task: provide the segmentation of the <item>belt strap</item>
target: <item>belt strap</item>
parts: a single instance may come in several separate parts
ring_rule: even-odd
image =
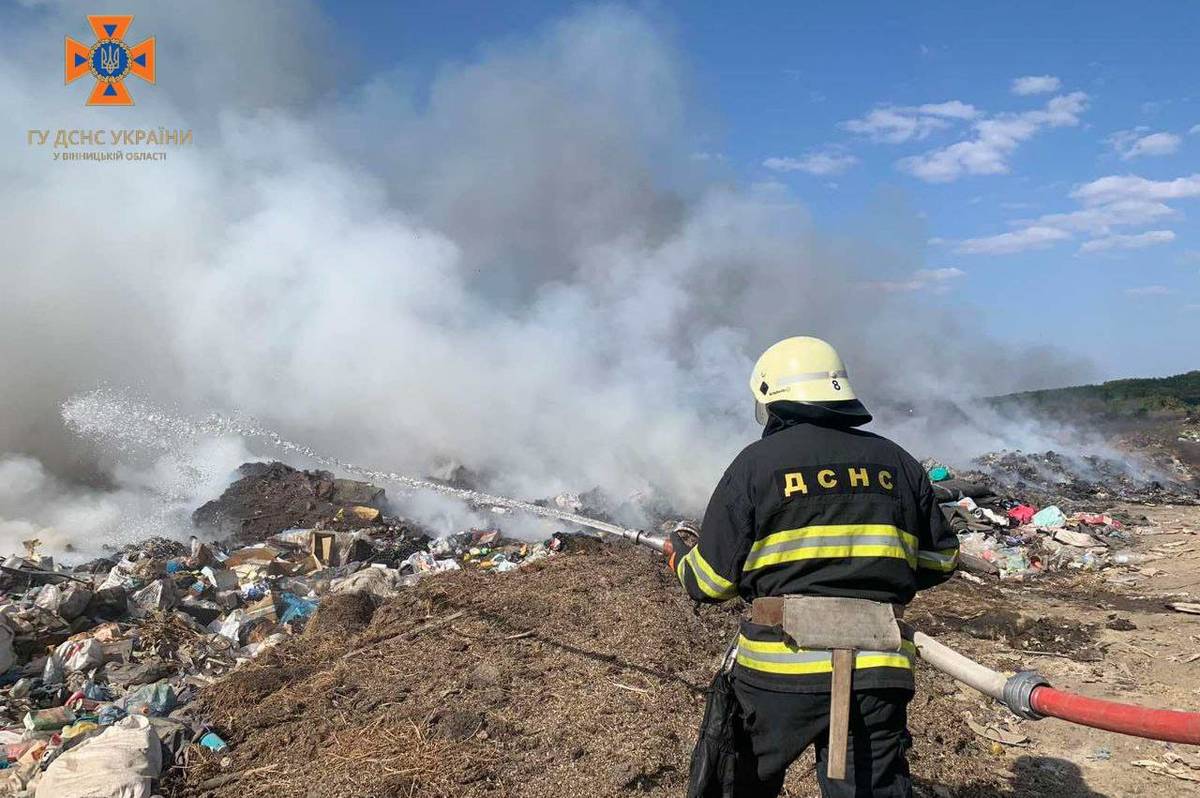
[[[773,597],[762,597],[754,599],[751,606],[751,622],[762,625],[783,627],[784,602],[787,596],[775,596]],[[900,604],[893,604],[892,607],[896,618],[902,618],[905,606]]]

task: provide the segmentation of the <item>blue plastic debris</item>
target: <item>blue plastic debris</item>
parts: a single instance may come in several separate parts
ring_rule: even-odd
[[[281,594],[280,600],[285,609],[280,619],[280,623],[290,623],[296,620],[309,617],[317,607],[317,602],[303,598],[289,592]]]
[[[210,731],[202,736],[199,741],[201,745],[217,753],[221,753],[227,750],[228,746],[224,740],[214,732]]]

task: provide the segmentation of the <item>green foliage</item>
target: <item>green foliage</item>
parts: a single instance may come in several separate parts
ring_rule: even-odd
[[[1200,371],[1192,371],[1169,377],[1114,380],[1100,384],[1034,391],[996,397],[990,400],[1000,408],[1022,409],[1049,415],[1082,414],[1121,417],[1165,416],[1184,415],[1200,411]]]

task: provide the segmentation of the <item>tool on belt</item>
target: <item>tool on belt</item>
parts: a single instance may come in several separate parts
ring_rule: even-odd
[[[799,596],[756,598],[752,605],[752,622],[779,628],[799,648],[831,650],[832,659],[828,770],[829,779],[845,780],[849,730],[849,716],[855,655],[857,651],[901,651],[902,637],[897,620],[903,608],[890,604],[860,599]]]

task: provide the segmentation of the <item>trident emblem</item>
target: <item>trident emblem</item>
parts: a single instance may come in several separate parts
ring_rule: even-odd
[[[121,50],[115,45],[109,45],[99,47],[99,57],[102,70],[109,76],[115,75],[120,69],[121,64],[120,61]]]
[[[125,84],[125,79],[130,73],[151,84],[155,83],[155,38],[151,37],[132,47],[125,43],[124,38],[133,20],[133,15],[89,15],[87,19],[97,39],[90,47],[70,37],[65,37],[65,83],[71,83],[89,72],[97,80],[87,100],[87,105],[133,105],[133,100]]]

